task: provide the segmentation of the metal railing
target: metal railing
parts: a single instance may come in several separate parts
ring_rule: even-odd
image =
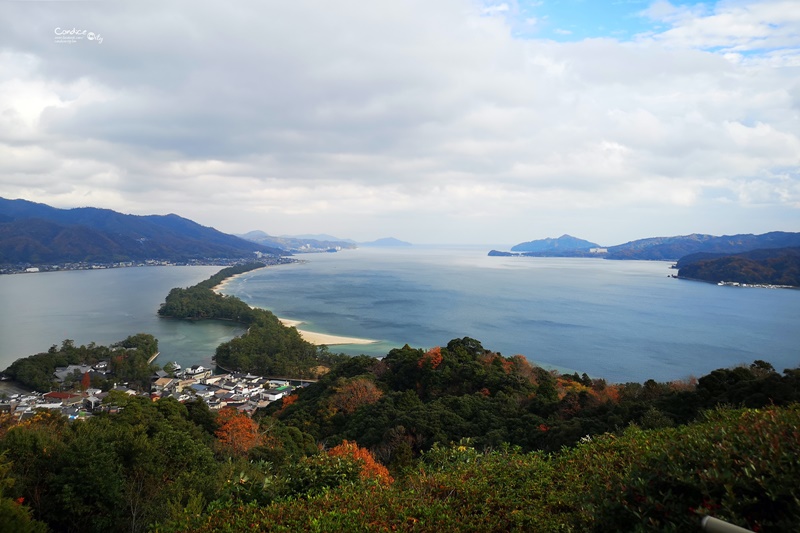
[[[705,516],[701,521],[701,527],[705,532],[712,533],[753,533],[751,530],[740,527],[719,519],[708,516]]]

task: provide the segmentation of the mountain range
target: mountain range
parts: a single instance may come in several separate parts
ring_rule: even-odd
[[[251,242],[202,225],[174,214],[140,216],[123,214],[110,210],[90,207],[63,209],[19,199],[15,200],[0,198],[0,264],[87,262],[101,263],[144,260],[148,259],[178,261],[209,259],[232,259],[254,257],[255,252],[271,255],[285,254],[281,250]]]
[[[690,254],[705,253],[725,255],[747,252],[762,249],[774,249],[800,246],[800,233],[782,232],[771,232],[759,235],[745,234],[726,236],[716,236],[704,234],[694,234],[682,236],[646,238],[604,248],[590,242],[567,235],[554,239],[550,238],[522,243],[511,248],[512,252],[492,251],[488,255],[556,256],[567,257],[600,257],[608,259],[619,259],[676,261]]]
[[[618,259],[678,260],[690,254],[702,253],[729,254],[736,254],[761,249],[774,249],[800,246],[800,233],[782,232],[777,231],[759,235],[743,234],[724,236],[716,236],[704,234],[693,234],[685,236],[651,238],[638,240],[615,246],[608,247],[608,259]]]
[[[242,259],[252,257],[256,252],[269,255],[285,255],[294,251],[317,251],[356,248],[354,241],[324,235],[299,237],[273,237],[259,230],[239,236],[226,234],[174,214],[138,216],[92,207],[61,209],[21,199],[13,200],[0,198],[0,264],[36,264],[78,262],[111,262],[136,261],[148,259],[178,261],[212,259]],[[604,248],[595,243],[568,235],[525,242],[511,248],[512,252],[491,251],[490,255],[556,256],[565,257],[600,257],[608,259],[624,259],[676,261],[692,254],[732,255],[756,250],[800,247],[800,233],[776,232],[759,235],[747,234],[720,236],[696,234],[682,236],[646,238]],[[392,238],[357,244],[366,247],[409,246],[409,243]],[[714,256],[701,256],[708,260]]]

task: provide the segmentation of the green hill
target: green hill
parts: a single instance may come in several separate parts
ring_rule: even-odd
[[[253,419],[232,409],[213,413],[202,400],[182,404],[170,397],[156,401],[112,391],[104,401],[105,411],[78,423],[44,410],[20,421],[8,412],[0,413],[0,525],[14,524],[14,531],[150,531],[165,532],[268,531],[692,531],[709,514],[757,531],[791,531],[800,527],[800,368],[779,373],[762,360],[747,367],[719,369],[695,381],[612,385],[587,376],[561,375],[528,365],[521,357],[506,358],[483,348],[476,339],[462,338],[427,352],[405,347],[380,360],[362,356],[343,361],[317,383],[301,389]]]
[[[749,284],[764,284],[800,287],[800,247],[790,248],[759,250],[735,255],[703,254],[695,254],[682,258],[677,265],[679,269],[678,277],[708,281],[716,283],[722,281]]]

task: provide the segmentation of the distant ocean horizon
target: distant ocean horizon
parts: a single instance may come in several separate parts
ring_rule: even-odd
[[[282,318],[304,321],[300,329],[379,341],[370,345],[331,346],[331,351],[382,356],[395,347],[430,348],[467,335],[480,341],[485,348],[509,355],[521,354],[546,367],[604,378],[612,382],[679,379],[761,359],[771,363],[779,371],[800,366],[800,332],[796,326],[800,311],[800,291],[734,288],[671,278],[671,263],[572,258],[487,257],[487,247],[450,247],[416,246],[407,248],[365,248],[332,253],[297,255],[300,263],[265,268],[239,276],[227,283],[223,290],[255,306],[269,309]],[[193,285],[219,271],[222,267],[148,267],[0,276],[1,310],[0,367],[5,368],[17,358],[44,351],[68,338],[79,344],[109,344],[141,331],[157,336],[162,354],[155,362],[210,365],[216,346],[243,332],[236,324],[215,321],[197,323],[158,318],[156,310],[172,287]]]

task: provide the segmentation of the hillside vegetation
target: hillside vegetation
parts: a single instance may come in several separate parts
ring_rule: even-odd
[[[741,254],[720,257],[716,255],[706,254],[697,254],[684,257],[678,263],[679,270],[678,277],[715,282],[724,281],[751,284],[765,284],[800,287],[800,248],[784,248],[775,250],[758,250]]]
[[[800,526],[798,497],[800,477],[800,411],[797,407],[712,411],[695,423],[675,429],[644,430],[633,425],[620,434],[588,438],[574,448],[565,448],[554,454],[524,453],[509,447],[482,452],[466,443],[432,448],[406,475],[389,486],[369,480],[344,480],[336,490],[318,491],[325,482],[319,479],[316,491],[303,497],[279,498],[265,504],[256,499],[262,488],[240,478],[239,483],[250,488],[198,517],[185,516],[156,529],[163,532],[268,531],[436,531],[479,532],[540,531],[697,531],[702,517],[708,515],[757,531],[794,531]],[[265,487],[275,482],[267,479]]]
[[[585,376],[556,374],[528,364],[522,357],[507,358],[483,348],[479,341],[465,337],[428,351],[406,347],[390,352],[382,361],[364,356],[344,360],[318,382],[287,397],[253,419],[232,409],[212,412],[202,400],[181,405],[173,397],[154,401],[111,391],[104,404],[111,410],[76,423],[45,411],[20,423],[8,414],[0,415],[0,524],[15,524],[15,531],[158,531],[162,532],[263,531],[683,531],[695,529],[706,513],[758,531],[795,531],[800,525],[800,397],[800,368],[779,373],[762,360],[745,367],[717,370],[694,381],[611,384]]]

